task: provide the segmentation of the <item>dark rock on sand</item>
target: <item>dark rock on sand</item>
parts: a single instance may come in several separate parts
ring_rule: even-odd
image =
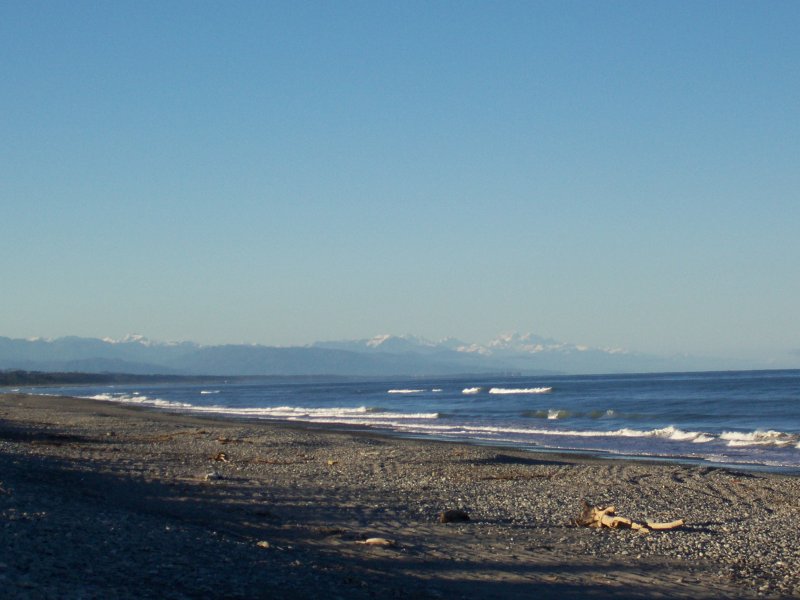
[[[440,513],[438,517],[440,523],[455,523],[466,522],[470,521],[469,515],[465,512],[461,510],[447,510]]]

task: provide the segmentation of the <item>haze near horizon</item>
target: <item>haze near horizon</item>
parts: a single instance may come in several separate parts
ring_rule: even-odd
[[[0,165],[1,337],[122,337],[133,331],[164,340],[297,346],[323,340],[368,338],[380,332],[484,342],[504,331],[529,331],[568,342],[664,355],[684,353],[800,367],[799,277],[800,101],[800,6],[796,3],[622,2],[593,5],[579,2],[293,3],[222,5],[211,3],[5,3],[0,9],[2,159]]]

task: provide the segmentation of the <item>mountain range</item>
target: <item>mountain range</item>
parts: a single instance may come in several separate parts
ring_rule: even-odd
[[[297,375],[376,376],[423,376],[492,373],[527,375],[562,373],[577,374],[703,370],[735,368],[717,361],[695,359],[687,356],[661,357],[626,351],[621,349],[595,348],[561,342],[532,334],[503,334],[486,344],[469,343],[450,338],[435,342],[411,335],[382,335],[367,339],[320,342],[304,346],[284,347],[257,345],[223,345],[205,346],[190,342],[156,342],[139,335],[130,335],[120,340],[76,337],[21,339],[0,337],[0,370],[18,369],[42,371],[180,375],[246,376]]]

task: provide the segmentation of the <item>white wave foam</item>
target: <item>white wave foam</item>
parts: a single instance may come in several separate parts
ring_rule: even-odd
[[[502,427],[492,426],[481,426],[461,424],[457,425],[447,425],[423,423],[413,425],[413,430],[421,432],[430,432],[439,434],[462,435],[471,435],[477,433],[500,434],[528,434],[535,433],[538,431],[525,428]]]
[[[489,434],[498,435],[511,434],[534,435],[589,438],[609,438],[618,437],[641,438],[658,438],[675,441],[687,441],[695,443],[704,443],[714,440],[710,435],[702,432],[688,432],[672,427],[650,430],[622,429],[606,431],[568,430],[532,428],[522,428],[495,426],[481,426],[434,424],[423,423],[414,426],[417,431],[448,432],[454,435]]]
[[[787,446],[798,442],[798,436],[773,430],[767,431],[755,431],[747,433],[737,432],[725,432],[720,435],[720,439],[727,441],[728,447],[759,446]]]
[[[141,395],[112,394],[105,393],[92,396],[84,397],[88,399],[110,401],[133,404],[138,404],[162,408],[185,409],[193,408],[193,405],[185,403],[165,400]]]
[[[209,395],[216,394],[220,393],[220,390],[204,390],[200,391],[201,396],[202,395]]]
[[[654,437],[676,441],[686,441],[694,443],[705,443],[713,440],[713,437],[703,432],[689,431],[684,431],[673,426],[650,430],[640,430],[625,428],[614,431],[606,432],[601,432],[601,435],[608,437],[620,436],[621,437]]]
[[[521,416],[543,419],[555,420],[567,418],[575,414],[569,411],[561,409],[550,409],[548,410],[523,411]],[[580,416],[580,412],[576,414]]]
[[[409,413],[375,412],[366,407],[352,408],[321,408],[281,407],[242,409],[233,409],[218,407],[219,411],[228,414],[252,416],[258,416],[266,418],[283,418],[291,420],[326,420],[326,422],[350,422],[355,419],[366,424],[393,419],[399,421],[435,419],[439,417],[439,413]],[[200,407],[199,411],[205,411]]]
[[[587,437],[594,435],[605,437],[624,437],[643,438],[652,437],[675,441],[682,441],[696,443],[706,443],[714,440],[715,438],[709,434],[703,432],[693,431],[685,431],[669,425],[668,427],[650,430],[639,430],[627,428],[612,431],[594,432],[574,432],[575,435],[581,435]]]
[[[570,413],[568,411],[564,410],[551,409],[548,411],[547,418],[550,420],[555,420],[562,419],[568,417]]]
[[[472,437],[479,439],[495,440],[523,436],[542,436],[568,438],[655,438],[666,441],[699,444],[704,444],[718,440],[730,447],[763,446],[800,449],[800,435],[778,431],[726,432],[718,435],[697,431],[685,431],[674,426],[648,430],[627,428],[600,431],[547,429],[543,427],[498,426],[463,423],[449,423],[448,419],[440,420],[441,413],[412,413],[388,412],[376,407],[335,407],[317,408],[289,406],[250,408],[235,408],[223,406],[201,406],[156,398],[134,393],[109,392],[87,397],[92,399],[146,406],[184,412],[235,416],[256,418],[393,428],[400,431],[447,436]],[[557,421],[573,416],[568,411],[561,409],[539,410],[531,416]],[[481,388],[465,388],[462,393],[476,393]],[[420,393],[426,390],[399,390],[394,392]]]
[[[439,413],[399,413],[385,412],[364,406],[358,407],[342,407],[320,408],[295,407],[291,406],[271,407],[237,408],[221,406],[201,406],[141,396],[134,397],[123,394],[99,394],[87,398],[91,399],[152,406],[161,408],[176,409],[189,412],[198,413],[294,420],[322,420],[326,422],[351,422],[355,418],[367,424],[393,419],[399,422],[414,420],[429,420],[439,418]]]
[[[482,389],[481,387],[468,387],[470,388],[465,388],[462,390],[462,394],[469,395],[474,395],[480,393]]]
[[[695,443],[705,443],[713,440],[714,438],[702,432],[692,431],[684,431],[673,426],[670,426],[662,429],[652,430],[655,436],[677,441],[689,441]]]
[[[487,434],[538,435],[591,438],[596,437],[656,437],[675,441],[708,442],[715,438],[701,432],[687,432],[671,426],[666,428],[651,430],[622,429],[611,431],[583,431],[506,427],[499,426],[445,425],[426,423],[440,418],[440,413],[404,413],[386,412],[366,407],[345,407],[315,408],[287,406],[251,408],[236,408],[220,406],[200,406],[148,397],[127,395],[120,393],[106,393],[89,397],[93,399],[136,404],[199,413],[254,417],[273,419],[316,421],[317,422],[358,424],[406,429],[411,428],[417,431],[455,435]],[[781,432],[757,432],[753,434],[742,434],[728,433],[726,440],[736,443],[736,436],[748,438],[764,435],[773,438]],[[552,409],[547,412],[547,418],[556,420],[569,416],[567,411]]]
[[[552,391],[552,387],[521,388],[495,388],[497,387],[489,389],[489,394],[537,394],[548,393]]]
[[[443,389],[441,388],[435,388],[431,390],[434,393],[438,393],[443,392]]]
[[[386,392],[392,394],[414,394],[426,392],[424,389],[391,389]]]

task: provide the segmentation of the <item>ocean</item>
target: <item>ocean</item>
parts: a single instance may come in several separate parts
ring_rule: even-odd
[[[552,450],[631,458],[653,458],[712,465],[726,465],[800,473],[800,370],[759,371],[583,376],[498,377],[490,376],[389,380],[294,380],[282,379],[195,385],[188,384],[40,387],[20,391],[86,397],[115,402],[151,406],[164,410],[375,428],[401,435],[505,446],[536,452]]]

